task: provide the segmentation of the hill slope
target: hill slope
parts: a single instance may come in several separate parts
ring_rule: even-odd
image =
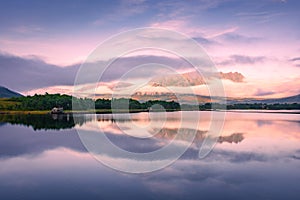
[[[14,97],[18,97],[22,96],[22,95],[16,92],[10,90],[4,87],[0,86],[0,98],[7,98]]]

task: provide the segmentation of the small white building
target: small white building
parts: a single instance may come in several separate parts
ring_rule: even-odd
[[[52,107],[51,114],[59,114],[63,113],[63,108],[61,107],[56,108],[58,107],[54,107],[53,109]]]

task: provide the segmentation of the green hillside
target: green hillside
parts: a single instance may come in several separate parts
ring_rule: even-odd
[[[0,98],[6,98],[17,97],[21,97],[22,95],[16,92],[12,91],[7,88],[0,86]]]

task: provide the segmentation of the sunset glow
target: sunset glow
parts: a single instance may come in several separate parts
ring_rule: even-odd
[[[73,90],[74,77],[80,65],[98,45],[113,35],[136,28],[147,27],[163,28],[180,32],[194,39],[204,48],[215,64],[218,70],[224,72],[239,72],[246,78],[243,83],[224,82],[226,94],[231,97],[242,97],[274,98],[295,95],[299,93],[298,87],[300,78],[299,45],[300,44],[298,23],[299,13],[297,7],[299,1],[192,1],[188,2],[180,1],[149,2],[144,0],[130,1],[123,0],[118,3],[107,1],[85,3],[81,2],[53,2],[53,5],[45,7],[44,3],[38,4],[24,4],[19,8],[8,2],[2,3],[3,10],[0,15],[1,22],[0,47],[0,66],[8,72],[1,75],[0,85],[3,85],[27,95],[50,93],[62,93],[71,94]],[[11,84],[9,80],[11,76],[15,76],[14,67],[27,72],[21,75],[26,79],[34,79],[35,74],[43,74],[48,72],[61,74],[61,78],[66,81],[56,81],[53,77],[48,77],[47,84],[41,85],[39,81],[30,80],[30,84],[25,81],[19,84]],[[96,92],[105,94],[110,93],[110,89],[101,87]],[[33,62],[37,67],[26,68],[22,62]],[[166,55],[148,51],[144,55],[155,56],[166,56]],[[30,16],[21,14],[30,10]],[[201,95],[201,88],[195,88]],[[12,65],[18,60],[19,66]],[[38,66],[41,61],[44,67]],[[131,56],[139,56],[139,52]],[[57,6],[62,8],[57,10]],[[105,84],[113,84],[109,82]]]

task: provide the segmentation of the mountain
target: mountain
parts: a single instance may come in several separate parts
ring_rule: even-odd
[[[288,97],[287,97],[275,99],[268,99],[262,101],[265,103],[269,103],[267,104],[273,103],[271,104],[276,103],[300,103],[300,94],[297,95]]]
[[[177,101],[180,99],[181,103],[191,104],[197,100],[201,104],[207,103],[210,102],[223,102],[226,98],[226,103],[229,104],[247,103],[252,104],[256,103],[271,104],[279,103],[282,104],[286,103],[289,104],[296,103],[300,103],[300,94],[298,95],[288,97],[280,98],[266,99],[244,98],[240,98],[226,97],[228,98],[220,97],[212,97],[200,95],[186,94],[177,94],[177,96],[172,93],[145,93],[137,92],[131,96],[131,97],[140,101],[145,101],[153,99],[157,100],[172,101],[172,100]]]
[[[286,97],[281,98],[263,99],[256,99],[252,98],[246,99],[240,99],[228,98],[227,102],[228,104],[243,103],[256,103],[273,104],[278,103],[282,104],[286,103],[289,104],[296,103],[300,103],[300,94],[298,94],[298,95]]]
[[[188,73],[170,75],[164,76],[160,76],[156,77],[151,80],[150,79],[149,85],[153,86],[154,87],[161,87],[178,86],[182,87],[193,86],[202,85],[206,84],[206,82],[211,77],[206,77],[207,80],[204,79],[199,72],[195,71],[191,71],[193,72],[186,72]],[[231,72],[225,73],[221,72],[218,74],[211,75],[217,78],[231,80],[232,82],[236,82],[238,83],[243,82],[244,78],[245,78],[241,73],[235,72]]]
[[[11,90],[10,90],[7,88],[0,86],[0,98],[6,98],[15,97],[19,97],[24,96],[20,94]]]

